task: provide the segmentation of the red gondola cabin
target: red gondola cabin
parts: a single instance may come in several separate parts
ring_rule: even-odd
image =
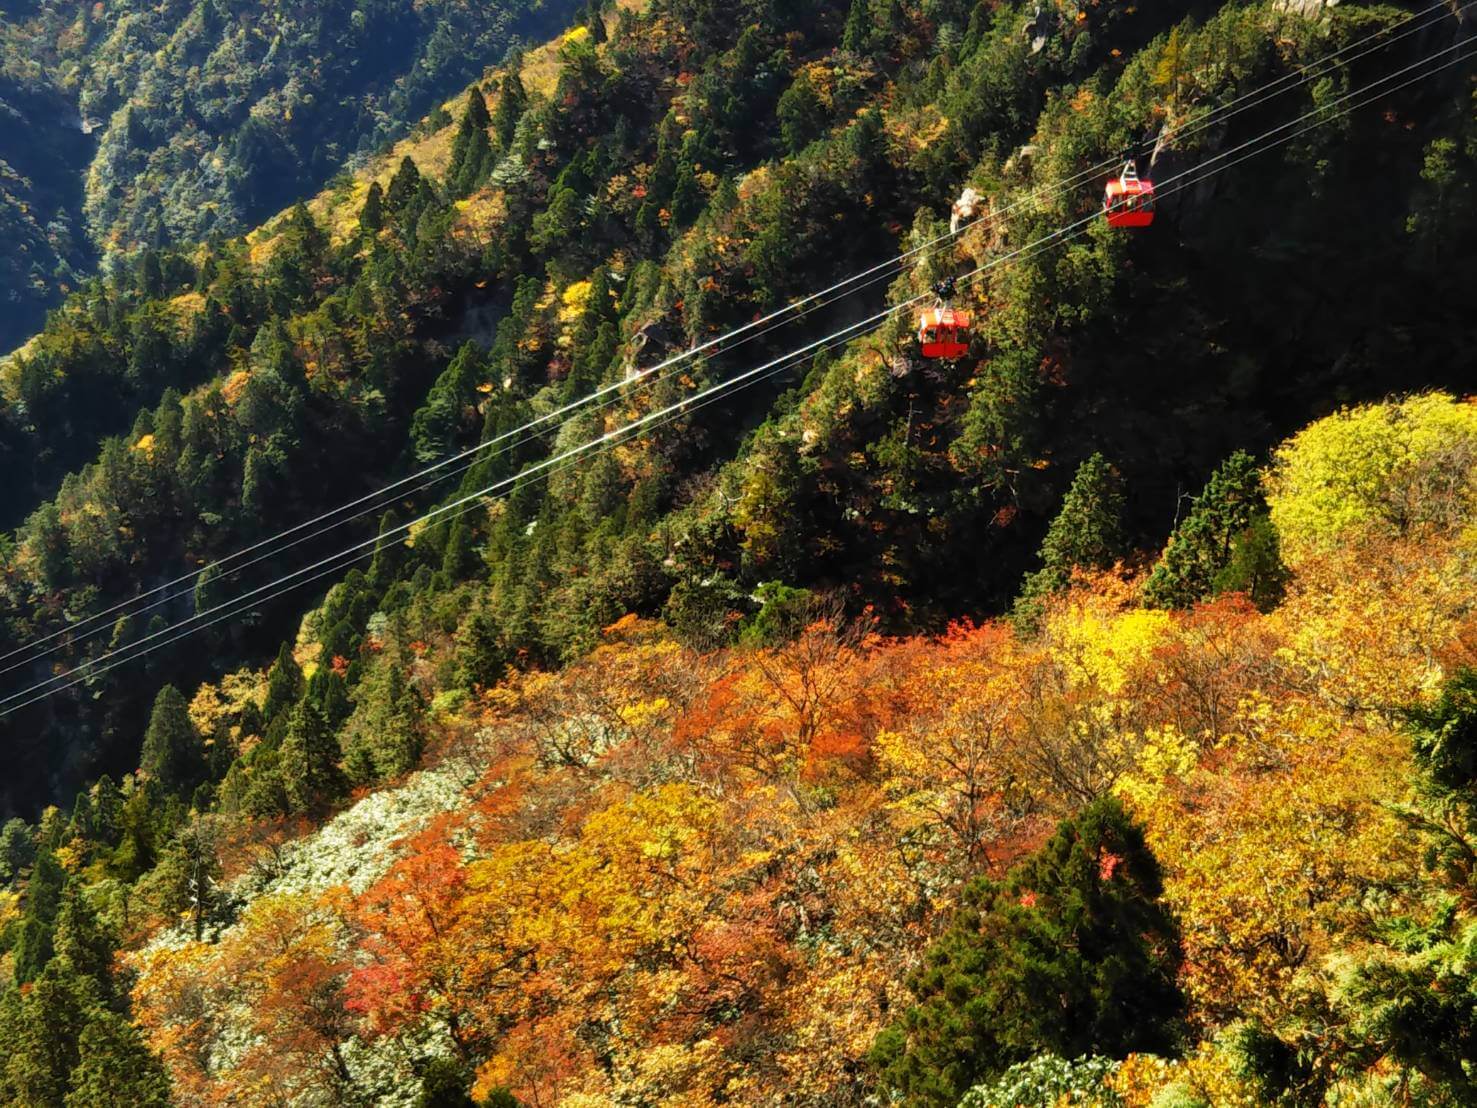
[[[925,311],[919,316],[918,339],[922,355],[926,358],[937,359],[955,359],[965,356],[969,347],[970,313],[959,311],[947,306],[938,306]]]
[[[1155,208],[1154,185],[1149,179],[1139,179],[1134,161],[1129,160],[1119,178],[1111,180],[1107,184],[1104,202],[1104,209],[1108,225],[1115,227],[1146,227],[1153,223]]]

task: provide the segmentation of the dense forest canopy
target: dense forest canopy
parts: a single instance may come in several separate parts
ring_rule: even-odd
[[[399,135],[427,109],[499,58],[520,37],[541,37],[569,15],[573,3],[514,0],[493,4],[443,0],[421,3],[274,0],[266,5],[230,0],[112,1],[101,5],[32,0],[0,6],[0,241],[6,295],[0,303],[0,353],[16,346],[40,325],[42,312],[86,280],[99,256],[112,264],[140,249],[239,234]]]
[[[386,4],[244,12],[213,0],[184,10],[21,6],[5,29],[31,77],[111,109],[82,204],[94,244],[112,254],[2,366],[0,537],[0,829],[0,1090],[15,1104],[98,1104],[102,1088],[132,1104],[1069,1104],[1467,1103],[1477,1080],[1470,978],[1477,407],[1471,404],[1477,275],[1477,47],[1465,7],[1390,4],[680,0],[587,4],[551,43],[502,58],[508,35],[565,11]],[[913,311],[947,277],[975,323],[960,359],[921,358]],[[1161,187],[1153,226],[1126,233],[1101,218],[1103,184],[1127,151]],[[376,68],[338,49],[375,29]],[[950,205],[969,186],[976,213],[949,235]],[[476,81],[411,129],[408,119],[468,77]]]

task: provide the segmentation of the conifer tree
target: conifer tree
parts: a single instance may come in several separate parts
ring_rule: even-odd
[[[6,1044],[6,1054],[0,1061],[0,1101],[16,1105],[64,1105],[72,1075],[80,1060],[80,1040],[100,1004],[91,981],[74,973],[61,962],[55,962],[31,983],[23,996],[11,993],[0,1010],[0,1040]]]
[[[965,886],[955,918],[930,948],[908,983],[916,1002],[877,1037],[871,1056],[886,1089],[909,1104],[954,1106],[966,1088],[1038,1053],[1051,1052],[1067,1059],[1096,1054],[1121,1058],[1132,1052],[1161,1053],[1173,1048],[1185,1002],[1175,981],[1181,954],[1177,927],[1161,901],[1161,872],[1141,833],[1116,800],[1108,797],[1061,824],[1052,839],[998,882],[982,877]]]
[[[454,139],[451,160],[446,176],[448,188],[454,197],[463,197],[473,192],[492,169],[493,153],[487,130],[491,122],[481,90],[475,86],[469,91],[467,104]]]
[[[842,49],[854,54],[861,54],[866,51],[870,36],[871,27],[870,6],[868,0],[852,0],[844,27],[842,38]]]
[[[1100,453],[1095,453],[1080,465],[1063,500],[1061,508],[1049,528],[1040,551],[1041,569],[1027,576],[1015,608],[1015,618],[1030,627],[1039,617],[1045,597],[1066,587],[1074,569],[1100,569],[1110,567],[1124,551],[1121,524],[1123,497],[1120,478]]]
[[[458,636],[456,654],[457,672],[461,683],[470,688],[489,688],[502,678],[507,666],[506,654],[498,635],[495,621],[485,607],[479,606],[469,615]]]
[[[270,723],[297,702],[304,690],[303,674],[288,643],[283,642],[269,675],[267,693],[262,712],[264,720]]]
[[[89,977],[98,983],[100,995],[111,998],[114,990],[113,963],[116,939],[100,921],[96,913],[83,897],[80,888],[74,881],[64,891],[56,922],[53,944],[55,957],[64,960],[69,968],[78,975]]]
[[[189,914],[196,942],[202,940],[204,924],[214,910],[217,900],[216,886],[221,876],[216,827],[210,818],[197,815],[169,842],[149,879],[149,885],[156,892],[158,908],[173,915]]]
[[[338,798],[344,791],[344,781],[339,767],[340,749],[327,720],[316,705],[304,702],[293,710],[280,753],[280,766],[283,789],[289,806],[294,812],[305,812]]]
[[[94,1011],[79,1039],[79,1063],[71,1070],[64,1108],[168,1108],[171,1104],[171,1085],[163,1063],[148,1047],[139,1032],[127,1019],[105,1011]]]
[[[506,151],[511,145],[517,124],[527,105],[527,94],[519,75],[517,62],[512,62],[500,83],[497,103],[492,116],[492,125],[499,149]]]
[[[102,775],[93,788],[93,837],[102,846],[111,847],[117,844],[122,828],[121,818],[124,799],[120,790],[108,775]]]
[[[167,684],[156,697],[141,753],[141,768],[148,777],[157,782],[165,793],[184,797],[203,779],[204,761],[203,744],[189,716],[187,704],[178,689]]]
[[[11,817],[0,831],[0,880],[11,881],[26,867],[30,866],[36,857],[36,843],[30,826],[23,820],[17,817]]]
[[[402,214],[420,190],[422,179],[416,164],[410,156],[405,155],[392,179],[388,190],[385,195],[385,207],[398,216]]]
[[[384,208],[385,204],[384,191],[377,180],[371,183],[359,219],[359,223],[362,231],[369,234],[377,233],[384,226]]]
[[[1276,536],[1267,518],[1259,471],[1251,456],[1238,450],[1217,469],[1172,534],[1161,559],[1144,585],[1144,599],[1154,607],[1185,608],[1226,587],[1244,586],[1262,604],[1274,603],[1281,590],[1280,558],[1276,552]]]

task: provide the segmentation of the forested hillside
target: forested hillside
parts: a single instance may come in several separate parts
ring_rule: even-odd
[[[0,316],[0,353],[14,347],[40,325],[42,312],[87,278],[94,255],[129,256],[137,249],[239,234],[297,197],[315,191],[357,155],[367,155],[501,56],[521,36],[543,36],[569,16],[575,3],[514,0],[490,4],[443,0],[411,4],[391,0],[246,3],[235,0],[114,1],[102,5],[24,0],[0,7],[0,113],[0,254],[5,255],[6,298]]]
[[[6,536],[0,537],[0,737],[10,771],[4,782],[0,1091],[19,1104],[301,1104],[1071,1104],[1466,1103],[1472,1094],[1473,524],[1477,519],[1477,315],[1477,92],[1465,6],[1218,3],[657,2],[587,7],[556,41],[498,65],[394,147],[243,237],[215,235],[190,173],[163,172],[188,219],[139,235],[170,197],[112,196],[107,225],[151,246],[71,297],[3,368]],[[947,276],[976,322],[961,359],[920,358],[913,312]],[[1153,226],[1125,232],[1101,218],[1103,183],[1129,150],[1161,189]],[[949,206],[967,185],[982,198],[954,235]],[[499,60],[467,48],[467,73]],[[187,144],[157,162],[195,165]]]

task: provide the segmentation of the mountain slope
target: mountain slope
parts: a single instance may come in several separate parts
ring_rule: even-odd
[[[0,157],[41,191],[35,197],[7,188],[5,253],[31,257],[0,323],[0,351],[13,347],[40,323],[39,314],[86,273],[91,249],[114,255],[149,246],[236,234],[322,184],[355,158],[367,154],[524,37],[540,35],[569,15],[572,3],[469,4],[451,0],[426,4],[275,2],[263,7],[227,0],[81,6],[46,1],[9,11],[3,29],[12,115]]]
[[[1468,40],[1451,18],[1312,82],[1299,68],[1408,14],[1387,4],[1295,14],[1279,4],[1061,4],[1037,52],[1024,6],[668,3],[596,13],[514,69],[494,72],[389,156],[241,239],[144,257],[136,271],[76,298],[11,367],[15,381],[62,402],[86,365],[127,398],[159,397],[28,516],[4,551],[5,650],[54,635],[11,674],[16,693],[60,668],[70,688],[4,718],[10,805],[82,798],[5,832],[18,901],[6,941],[17,986],[41,982],[94,1024],[112,973],[63,958],[86,912],[46,893],[84,898],[109,946],[184,921],[132,1002],[185,1103],[255,1095],[309,1103],[445,1080],[532,1099],[859,1102],[887,1088],[915,1103],[953,1103],[968,1082],[1088,1053],[1128,1083],[1228,1088],[1227,1102],[1382,1092],[1387,1075],[1461,1099],[1449,1066],[1381,1036],[1381,966],[1415,949],[1426,967],[1458,964],[1468,915],[1439,911],[1456,878],[1426,879],[1383,802],[1432,771],[1394,718],[1456,676],[1465,655],[1468,408],[1441,397],[1324,422],[1257,472],[1276,443],[1340,404],[1470,381],[1477,125],[1470,67],[1454,67],[1337,115],[1340,94]],[[1091,1035],[1066,1028],[984,973],[1009,1027],[952,1065],[953,983],[907,967],[970,954],[975,933],[1016,952],[1049,942],[1030,899],[1074,905],[1124,865],[1128,914],[1154,927],[1097,927],[1156,980],[1153,1043],[1201,1042],[1182,1059],[1116,1063],[1132,1049],[1087,968],[1061,965]],[[446,750],[487,765],[481,788],[418,841],[372,897],[213,897],[218,880],[280,861],[282,841]],[[958,296],[980,322],[966,357],[945,365],[916,358],[908,312],[709,406],[687,405],[708,386],[978,268]],[[632,373],[942,233],[949,202],[967,182],[985,194],[985,218],[862,291],[642,383]],[[430,462],[513,433],[432,488],[371,499],[373,512],[236,578],[199,567]],[[1166,187],[1149,233],[1119,235],[1098,219],[1104,165],[1129,143],[1168,134],[1150,171]],[[269,601],[248,590],[359,539],[358,566]],[[1284,76],[1285,95],[1201,128],[1211,109]],[[238,598],[236,617],[171,645],[169,624]],[[604,433],[628,440],[546,475],[516,476]],[[1179,191],[1170,182],[1250,143],[1258,155]],[[175,596],[120,617],[109,607],[180,574]],[[1240,1028],[1261,1068],[1250,1078],[1215,1037]],[[18,1027],[43,1003],[18,987],[4,1009]],[[1318,127],[1274,147],[1267,133],[1311,113]],[[401,529],[430,505],[457,500],[467,512]],[[604,401],[519,430],[607,385]],[[66,1088],[89,1072],[64,1058],[48,1079]],[[150,1051],[105,1020],[114,1053]],[[1333,841],[1354,844],[1327,870],[1312,863]],[[678,418],[618,430],[673,405]]]

